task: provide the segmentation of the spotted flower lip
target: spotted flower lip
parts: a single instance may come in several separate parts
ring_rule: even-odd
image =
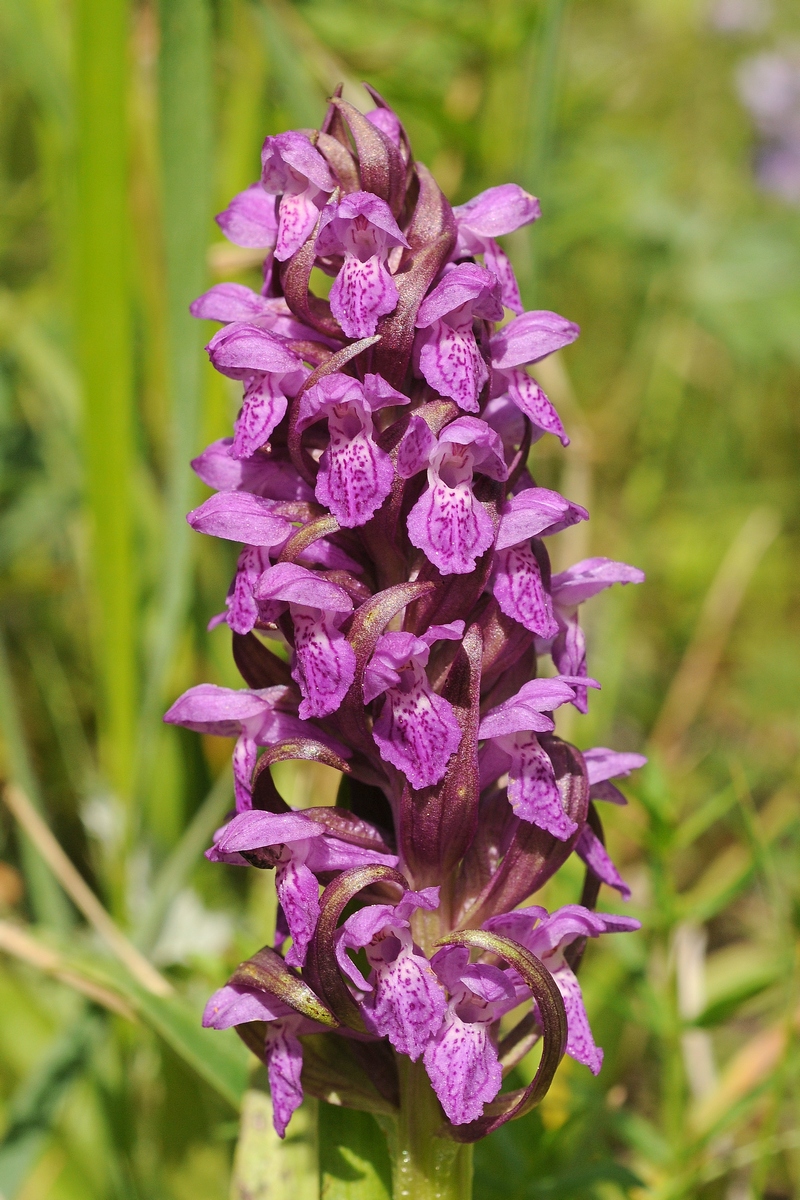
[[[329,194],[335,189],[335,183],[325,159],[304,135],[291,131],[275,136],[267,137],[262,148],[262,171],[261,182],[265,191],[274,196],[280,195],[275,250],[275,258],[280,262],[286,261],[302,246],[313,229]]]
[[[316,498],[334,514],[342,527],[351,528],[365,524],[381,506],[391,490],[394,473],[389,455],[377,445],[374,434],[373,413],[389,405],[408,404],[410,399],[393,388],[379,375],[367,373],[362,383],[350,376],[334,372],[323,377],[303,394],[298,412],[298,428],[302,430],[317,420],[327,419],[330,441],[321,458],[316,483]]]
[[[529,450],[546,432],[569,444],[561,418],[528,368],[576,340],[579,327],[553,311],[524,311],[511,263],[497,240],[539,218],[539,201],[514,183],[493,187],[454,209],[414,154],[399,118],[371,88],[375,109],[364,115],[338,89],[319,130],[280,132],[263,143],[261,180],[234,197],[217,222],[231,241],[265,252],[261,292],[232,281],[217,283],[192,302],[192,315],[221,323],[206,347],[214,370],[243,385],[233,436],[210,443],[191,466],[213,493],[186,517],[194,530],[239,544],[236,572],[215,625],[228,624],[243,689],[201,683],[176,699],[164,720],[204,734],[235,739],[232,761],[236,811],[215,834],[207,860],[274,871],[278,903],[275,941],[242,964],[206,1007],[205,1026],[234,1029],[268,1068],[275,1127],[281,1137],[305,1090],[327,1100],[332,1094],[388,1116],[406,1103],[397,1060],[406,1057],[427,1073],[445,1114],[436,1135],[471,1142],[523,1112],[546,1090],[562,1048],[596,1073],[601,1063],[575,975],[584,938],[636,929],[639,923],[572,904],[550,913],[530,901],[572,854],[586,864],[585,898],[605,884],[627,899],[631,892],[605,847],[597,801],[626,802],[613,781],[644,764],[643,756],[598,746],[582,753],[556,734],[554,712],[565,703],[585,712],[590,688],[579,606],[612,583],[641,582],[639,569],[597,557],[552,574],[548,539],[589,516],[582,506],[534,482]],[[277,792],[272,765],[295,759],[341,772],[336,806],[293,807]],[[545,1044],[535,1083],[520,1093],[501,1093],[503,1068],[524,1052],[534,1022]],[[323,1051],[302,1070],[305,1038],[327,1030],[338,1036],[335,1073]],[[327,300],[309,288],[315,269],[333,280]],[[559,673],[543,677],[538,658],[547,653]],[[527,1005],[521,1028],[500,1025]]]
[[[345,195],[336,205],[330,205],[323,211],[316,246],[319,255],[344,255],[344,260],[330,293],[331,310],[347,336],[353,338],[369,337],[375,333],[379,319],[395,310],[399,296],[396,284],[386,265],[390,250],[395,247],[408,247],[408,242],[400,230],[387,202],[368,192],[360,191]]]
[[[420,306],[416,320],[419,369],[426,382],[442,396],[453,399],[465,411],[477,413],[479,396],[489,377],[489,370],[481,354],[473,329],[473,319],[501,320],[503,315],[499,281],[492,272],[475,264],[462,263],[449,270]]]
[[[495,533],[491,519],[473,493],[473,474],[479,472],[501,482],[508,476],[500,437],[482,420],[472,417],[461,417],[444,428],[437,439],[422,419],[413,416],[398,450],[397,470],[401,476],[410,477],[428,466],[428,487],[409,513],[407,524],[409,538],[443,574],[466,574],[475,569],[475,560],[492,545]]]
[[[369,703],[383,695],[385,699],[374,722],[372,734],[382,758],[404,774],[414,788],[419,789],[435,785],[443,778],[449,761],[460,744],[462,732],[449,701],[432,690],[425,671],[432,644],[440,640],[459,640],[463,635],[464,621],[457,621],[447,626],[432,626],[419,638],[407,632],[387,633],[379,639],[373,656],[365,672],[363,691],[365,703]]]
[[[421,1056],[432,1035],[438,1030],[446,1008],[445,993],[427,958],[413,941],[410,919],[416,909],[436,910],[439,903],[439,887],[432,887],[418,891],[406,891],[397,905],[368,905],[347,919],[336,934],[336,956],[340,969],[363,994],[361,1007],[369,1026],[376,1035],[387,1038],[395,1049],[415,1061]],[[346,951],[365,949],[370,972],[366,979]]]
[[[260,602],[276,602],[276,612],[287,605],[294,627],[294,651],[292,676],[298,684],[303,698],[299,708],[301,718],[326,716],[336,710],[353,682],[356,664],[355,652],[339,628],[342,617],[353,610],[353,601],[344,589],[297,564],[279,563],[264,572],[253,591]]]

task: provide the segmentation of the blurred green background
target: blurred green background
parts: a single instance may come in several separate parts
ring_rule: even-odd
[[[785,1200],[800,1195],[798,693],[798,387],[800,383],[800,207],[760,188],[754,170],[761,138],[736,89],[749,63],[797,54],[800,12],[790,0],[168,0],[0,0],[0,736],[4,777],[19,783],[129,940],[80,915],[38,853],[48,843],[26,808],[27,836],[5,808],[0,824],[0,1195],[28,1200],[210,1200],[227,1195],[246,1060],[233,1035],[204,1035],[196,1027],[206,994],[267,938],[275,906],[266,874],[208,866],[200,853],[229,803],[229,744],[160,725],[160,714],[183,688],[204,680],[238,686],[225,627],[205,633],[231,576],[236,549],[190,533],[183,513],[204,496],[187,459],[230,428],[237,396],[203,361],[204,331],[185,312],[191,299],[216,279],[256,280],[253,255],[222,242],[211,217],[256,177],[264,135],[320,122],[325,98],[341,79],[351,100],[366,78],[398,109],[416,149],[454,203],[511,179],[542,197],[543,220],[508,239],[528,306],[553,308],[583,326],[579,342],[540,371],[574,441],[567,451],[546,438],[531,453],[535,479],[590,507],[592,522],[552,542],[557,566],[598,553],[645,568],[646,585],[609,592],[585,607],[591,670],[604,684],[588,715],[561,726],[577,743],[647,751],[652,763],[629,785],[630,807],[605,812],[611,849],[630,882],[643,933],[589,948],[581,973],[591,1021],[607,1060],[598,1079],[566,1059],[542,1108],[489,1138],[476,1152],[476,1198]],[[296,804],[331,799],[337,782],[326,768],[283,767],[279,785]],[[578,899],[581,872],[570,864],[543,896],[549,906]]]

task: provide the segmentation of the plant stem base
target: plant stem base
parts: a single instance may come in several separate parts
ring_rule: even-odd
[[[399,1118],[389,1137],[393,1174],[393,1200],[472,1200],[472,1145],[465,1145],[435,1135],[446,1119],[430,1084],[422,1062],[412,1063],[405,1057],[398,1056],[401,1092],[401,1104]]]

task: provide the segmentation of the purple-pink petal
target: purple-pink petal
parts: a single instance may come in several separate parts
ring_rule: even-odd
[[[550,536],[582,520],[587,520],[589,515],[585,508],[567,500],[557,492],[543,488],[534,487],[525,489],[510,498],[503,507],[496,545],[498,551],[517,545],[535,536]]]
[[[597,784],[614,778],[625,777],[629,775],[631,771],[643,767],[647,762],[647,758],[640,754],[629,752],[618,752],[602,747],[596,747],[584,751],[583,756],[586,764],[590,784]]]
[[[510,756],[508,798],[516,816],[543,829],[559,840],[565,841],[575,832],[577,825],[566,815],[550,759],[533,733],[514,735],[503,739],[502,746]]]
[[[319,152],[311,143],[308,137],[296,131],[288,131],[281,134],[267,137],[264,141],[261,154],[262,170],[262,184],[266,191],[274,195],[284,193],[297,194],[305,190],[310,183],[323,192],[330,192],[334,190],[335,183],[325,160]]]
[[[444,397],[451,398],[465,411],[479,412],[478,397],[489,376],[488,368],[481,355],[469,320],[456,327],[442,320],[435,320],[419,337],[419,369],[428,384]]]
[[[616,583],[624,584],[644,582],[645,577],[644,572],[630,565],[603,557],[595,557],[580,561],[552,578],[552,592],[555,602],[560,606],[566,608],[576,606]]]
[[[482,237],[493,238],[512,232],[537,219],[541,213],[538,199],[525,191],[518,185],[510,183],[487,189],[462,205],[455,207],[453,211],[460,230],[465,229],[475,233]]]
[[[378,1035],[387,1037],[397,1052],[407,1055],[412,1061],[417,1061],[441,1025],[447,1005],[445,994],[427,959],[421,954],[402,949],[394,960],[374,971],[374,985],[363,1004],[366,1019]]]
[[[287,346],[285,340],[274,333],[250,322],[234,322],[218,330],[206,347],[212,363],[217,370],[233,378],[246,379],[255,371],[282,375],[299,373],[298,389],[304,375],[308,373],[299,357]]]
[[[493,594],[503,612],[532,632],[543,638],[549,639],[557,635],[559,627],[554,617],[551,598],[544,587],[538,562],[529,545],[523,543],[501,551],[496,554],[492,584]]]
[[[267,1028],[265,1049],[268,1075],[273,1109],[273,1124],[278,1135],[283,1139],[288,1124],[294,1111],[299,1107],[303,1099],[303,1092],[301,1080],[302,1064],[302,1045],[290,1030],[290,1022],[279,1022]]]
[[[499,330],[491,339],[492,363],[496,369],[502,370],[534,363],[573,342],[579,335],[579,327],[556,313],[538,310],[524,313]]]
[[[587,1066],[595,1076],[599,1073],[603,1060],[603,1051],[595,1044],[587,1016],[579,983],[571,969],[566,964],[553,973],[553,978],[563,998],[567,1017],[567,1036],[566,1053],[576,1061]]]
[[[292,1010],[275,996],[263,991],[227,984],[215,992],[209,999],[205,1007],[202,1020],[203,1027],[220,1030],[252,1021],[272,1021],[291,1014]]]
[[[398,302],[398,292],[394,280],[379,256],[375,255],[363,261],[352,255],[347,255],[334,283],[329,298],[332,312],[348,338],[361,338],[371,336],[375,333],[379,318],[393,312]]]
[[[319,885],[315,876],[305,863],[304,848],[302,841],[293,851],[288,860],[279,864],[276,869],[276,890],[294,942],[284,957],[290,966],[300,967],[304,965],[308,946],[314,933],[319,915]]]
[[[258,449],[265,445],[276,427],[284,417],[288,406],[288,399],[271,375],[265,375],[255,379],[246,389],[241,410],[235,422],[232,452],[235,457],[242,459],[250,458]]]
[[[529,419],[536,429],[557,436],[565,447],[570,442],[559,416],[556,410],[538,383],[522,368],[512,368],[502,372],[495,370],[495,380],[493,384],[493,393],[502,387],[517,406]]]
[[[415,326],[420,329],[426,328],[456,313],[459,324],[465,323],[471,327],[472,315],[488,320],[502,320],[503,310],[499,295],[498,281],[492,272],[472,263],[465,263],[457,266],[445,274],[439,283],[420,305]]]
[[[407,523],[409,538],[413,545],[423,550],[429,560],[444,574],[467,574],[475,569],[476,559],[491,546],[494,535],[491,519],[485,509],[475,498],[469,483],[460,483],[453,489],[440,481],[422,495],[410,512]]]
[[[291,675],[299,685],[303,698],[298,710],[301,718],[323,717],[337,710],[354,680],[356,665],[355,651],[327,613],[316,608],[293,605],[291,610],[294,629],[295,653]]]
[[[244,286],[236,283],[227,282],[215,285],[190,304],[190,314],[196,318],[221,321],[226,323],[235,322],[245,322],[270,313],[273,302]]]
[[[256,590],[257,598],[262,601],[277,600],[303,606],[344,613],[353,611],[353,602],[344,589],[306,568],[293,563],[278,563],[262,575]]]
[[[605,883],[618,891],[624,900],[629,900],[631,895],[630,889],[620,875],[602,843],[587,824],[582,831],[575,848],[577,854],[595,874]]]
[[[449,1120],[455,1125],[465,1124],[481,1116],[484,1105],[495,1098],[502,1084],[502,1070],[486,1024],[479,1022],[466,1022],[450,1011],[436,1038],[429,1043],[424,1054],[424,1063],[432,1085]]]
[[[460,744],[462,733],[449,702],[431,690],[421,669],[416,678],[402,688],[389,688],[373,727],[373,736],[381,757],[403,772],[413,787],[419,789],[437,784],[444,776],[449,760]]]
[[[274,246],[277,234],[277,221],[275,199],[265,191],[261,183],[257,182],[232,198],[226,209],[215,217],[217,223],[224,234],[230,241],[237,245],[250,248],[270,248]]]
[[[290,523],[272,511],[272,502],[248,492],[220,492],[210,497],[201,505],[187,514],[187,522],[198,532],[255,546],[275,546],[286,540],[294,531]]]

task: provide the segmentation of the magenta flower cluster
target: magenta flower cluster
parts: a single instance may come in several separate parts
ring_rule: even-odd
[[[335,95],[321,129],[266,138],[261,180],[233,199],[217,222],[231,242],[265,250],[262,291],[232,283],[216,285],[192,305],[194,315],[223,323],[207,347],[213,366],[244,388],[233,436],[209,446],[192,465],[214,494],[187,517],[194,530],[243,545],[221,621],[232,629],[234,658],[247,686],[238,691],[203,683],[179,697],[164,719],[194,730],[237,739],[233,755],[236,807],[206,855],[212,861],[274,870],[279,903],[276,942],[245,962],[207,1004],[206,1025],[235,1028],[268,1067],[277,1132],[282,1135],[305,1090],[340,1103],[386,1112],[399,1104],[397,1055],[422,1062],[445,1114],[444,1133],[471,1142],[539,1102],[564,1051],[596,1073],[601,1065],[575,973],[587,937],[638,928],[634,919],[592,911],[601,882],[630,895],[605,849],[594,800],[625,801],[611,780],[644,763],[643,757],[599,748],[582,753],[554,735],[553,710],[568,703],[585,713],[591,687],[579,611],[583,602],[614,583],[640,582],[640,570],[597,557],[552,575],[545,540],[588,516],[584,508],[533,482],[527,467],[530,445],[546,433],[569,442],[558,414],[527,368],[577,338],[577,326],[551,311],[524,311],[511,264],[496,240],[539,217],[538,201],[513,183],[491,189],[452,209],[426,168],[415,161],[396,113],[372,92],[376,107],[366,115]],[[286,759],[314,760],[339,769],[343,779],[337,806],[291,810],[275,789],[269,766]],[[582,901],[551,913],[527,901],[573,853],[587,864]],[[540,1037],[545,1041],[541,1065],[530,1088],[502,1094],[502,1078]],[[333,279],[327,300],[312,289],[312,271]],[[549,655],[555,673],[538,677],[537,661]]]

